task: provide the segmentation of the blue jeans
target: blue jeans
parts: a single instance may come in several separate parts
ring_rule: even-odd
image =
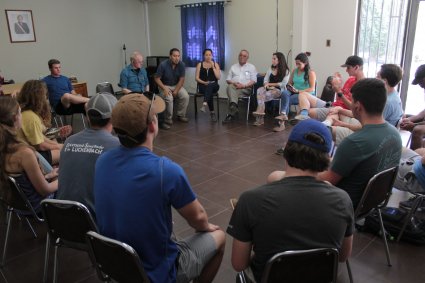
[[[286,90],[282,90],[281,93],[281,112],[286,114],[288,116],[290,104],[291,105],[298,105],[299,103],[298,94],[292,94],[290,91]]]

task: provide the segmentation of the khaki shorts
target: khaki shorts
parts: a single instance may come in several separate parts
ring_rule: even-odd
[[[335,131],[335,142],[337,146],[341,143],[343,139],[353,133],[354,132],[350,129],[349,128],[336,126],[337,127],[333,127]],[[361,125],[359,121],[357,119],[345,116],[344,115],[341,119],[341,121],[347,123],[351,125]]]
[[[179,283],[187,283],[198,277],[201,273],[204,267],[212,258],[217,252],[217,249],[214,238],[212,237],[210,233],[204,232],[206,233],[197,233],[183,240],[176,243],[179,251],[178,265],[177,269],[176,282]]]

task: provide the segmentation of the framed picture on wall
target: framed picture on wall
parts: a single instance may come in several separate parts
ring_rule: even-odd
[[[7,20],[10,39],[11,43],[30,42],[35,42],[36,40],[34,25],[32,14],[32,10],[5,10]]]

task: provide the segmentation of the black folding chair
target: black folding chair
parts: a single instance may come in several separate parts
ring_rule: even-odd
[[[392,266],[391,265],[389,250],[388,245],[386,237],[386,232],[383,224],[381,212],[382,208],[386,207],[390,197],[395,179],[397,175],[398,170],[398,166],[396,166],[385,170],[374,175],[369,181],[366,187],[362,197],[356,209],[355,214],[355,221],[362,219],[366,217],[374,211],[377,210],[379,216],[379,220],[381,228],[381,234],[384,242],[388,266]]]
[[[8,181],[9,188],[4,188],[8,195],[7,197],[0,199],[6,206],[7,213],[6,214],[6,222],[7,222],[5,239],[4,243],[1,264],[0,264],[2,268],[5,264],[8,242],[12,217],[12,213],[15,213],[20,220],[22,216],[26,221],[35,239],[37,235],[34,229],[26,216],[30,216],[39,222],[43,222],[45,220],[38,216],[34,208],[23,191],[22,190],[17,183],[14,178],[9,176]]]
[[[107,82],[101,82],[103,83],[98,83],[96,86],[96,93],[109,93],[113,95],[115,95],[113,87],[111,83]]]
[[[97,228],[93,219],[88,209],[82,204],[78,202],[64,200],[46,199],[41,202],[41,206],[44,217],[48,227],[48,236],[46,240],[45,262],[43,282],[46,282],[47,278],[49,254],[50,244],[54,246],[54,261],[53,282],[57,282],[57,276],[58,262],[57,255],[59,247],[66,247],[89,252],[85,237],[87,231],[97,231]]]
[[[141,260],[133,248],[126,244],[106,237],[92,231],[87,233],[86,238],[88,244],[90,248],[90,253],[93,264],[95,264],[98,276],[102,281],[110,282],[112,279],[118,282],[135,283],[150,282],[146,273],[143,268]]]
[[[315,249],[294,251],[288,251],[276,254],[267,263],[262,276],[261,283],[276,283],[280,282],[291,283],[301,282],[306,283],[327,283],[336,282],[338,266],[338,250],[331,248],[319,248]],[[249,282],[244,272],[242,272],[237,275],[237,281],[242,283]]]

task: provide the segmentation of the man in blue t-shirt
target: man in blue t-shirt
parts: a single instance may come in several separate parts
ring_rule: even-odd
[[[131,245],[138,253],[149,278],[153,282],[189,282],[196,279],[200,282],[212,282],[220,266],[224,250],[225,234],[219,227],[208,222],[208,216],[193,192],[186,175],[181,167],[167,158],[158,156],[153,153],[153,142],[158,133],[158,120],[156,114],[165,110],[165,104],[162,98],[151,93],[139,94],[127,94],[119,100],[112,112],[112,124],[122,146],[110,150],[99,157],[96,164],[94,183],[95,208],[99,233]],[[173,230],[171,206],[179,213],[197,233],[181,241],[176,241],[172,236]]]
[[[59,60],[55,59],[50,59],[48,62],[49,69],[51,74],[47,76],[42,79],[46,84],[48,89],[49,97],[49,101],[52,107],[57,114],[62,115],[70,115],[74,113],[85,113],[84,105],[88,102],[89,98],[81,96],[74,91],[71,83],[69,79],[65,76],[61,76],[61,64]]]
[[[170,57],[169,60],[165,60],[159,65],[156,73],[154,76],[155,82],[158,86],[160,90],[160,94],[164,99],[166,104],[165,119],[161,126],[164,129],[169,129],[173,123],[172,116],[173,118],[173,102],[175,98],[177,101],[177,120],[187,123],[189,120],[186,116],[187,109],[189,102],[189,94],[183,86],[185,79],[185,67],[184,63],[180,61],[180,51],[176,48],[172,48],[169,53]]]
[[[120,77],[120,85],[124,94],[127,94],[133,92],[143,93],[145,91],[149,91],[149,83],[146,70],[143,66],[143,58],[142,54],[138,52],[134,52],[130,58],[130,65],[126,66],[121,72]]]
[[[387,91],[387,99],[383,114],[384,119],[393,126],[397,126],[401,118],[402,118],[403,112],[401,101],[399,94],[396,89],[396,87],[402,78],[402,69],[398,65],[394,64],[382,64],[381,68],[377,74],[377,78],[383,80],[385,84]]]

